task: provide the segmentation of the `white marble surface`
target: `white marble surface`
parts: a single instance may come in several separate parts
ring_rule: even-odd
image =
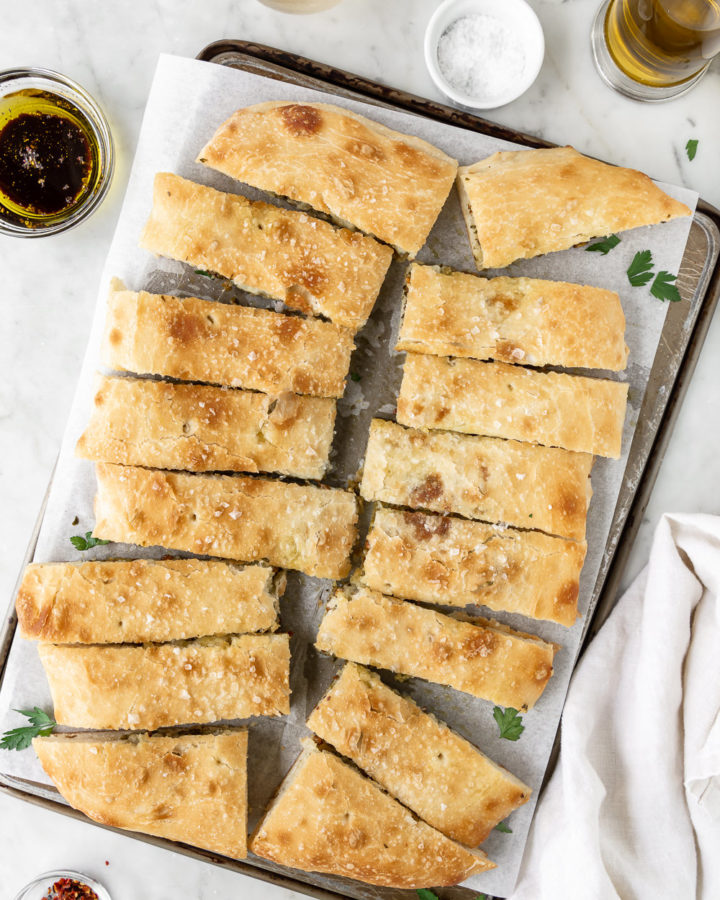
[[[424,69],[421,37],[436,0],[345,0],[333,10],[308,17],[291,17],[269,10],[253,0],[130,0],[117,4],[72,0],[37,0],[4,17],[0,38],[0,69],[33,64],[57,69],[81,82],[102,103],[111,121],[119,152],[119,164],[110,197],[91,221],[64,236],[28,241],[0,238],[3,277],[0,292],[0,356],[5,374],[0,389],[0,608],[9,598],[54,461],[78,373],[99,275],[119,210],[145,100],[158,54],[163,51],[193,56],[207,43],[225,37],[263,42],[322,60],[428,97],[440,99]],[[720,63],[691,94],[667,104],[643,106],[615,95],[600,82],[590,59],[588,32],[598,0],[530,0],[545,28],[547,55],[538,81],[522,99],[490,115],[494,120],[645,171],[658,178],[691,186],[714,205],[720,205],[720,184],[716,164],[720,135]],[[74,823],[0,794],[0,900],[10,897],[36,873],[60,864],[89,872],[105,882],[116,900],[169,900],[176,897],[219,898],[239,891],[248,900],[279,900],[296,895],[86,825]],[[720,511],[720,455],[716,449],[720,435],[717,396],[720,349],[720,323],[714,321],[631,558],[628,577],[643,565],[654,525],[662,511]],[[696,160],[688,162],[683,149],[688,137],[701,140]]]

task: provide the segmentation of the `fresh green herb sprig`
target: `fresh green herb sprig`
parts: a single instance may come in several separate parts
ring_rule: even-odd
[[[353,382],[359,382],[362,380],[362,376],[356,372],[352,371],[350,373],[350,377]]]
[[[213,279],[216,279],[218,276],[211,272],[207,270],[199,269],[194,269],[194,273],[199,275]]]
[[[517,741],[523,732],[525,727],[522,722],[522,717],[515,708],[509,707],[504,710],[500,706],[495,706],[493,710],[493,716],[498,725],[500,732],[500,737],[512,741]]]
[[[677,285],[670,283],[675,281],[677,276],[671,274],[665,271],[660,271],[656,276],[650,289],[651,294],[662,301],[679,302],[681,298]]]
[[[37,706],[32,709],[20,710],[13,710],[28,718],[31,724],[27,726],[23,726],[8,730],[0,738],[0,749],[11,750],[23,750],[30,746],[33,738],[39,736],[48,736],[58,723]]]
[[[496,825],[494,830],[496,830],[502,833],[512,833],[512,829],[503,821],[502,821]]]
[[[636,253],[627,271],[628,280],[632,286],[643,286],[653,279],[653,264],[652,255],[650,250],[644,250]]]
[[[685,147],[687,156],[690,161],[693,161],[696,155],[699,142],[699,139],[689,139],[687,142]]]
[[[91,531],[87,531],[84,536],[79,535],[71,536],[70,541],[75,548],[80,551],[86,551],[100,545],[105,545],[109,543],[109,541],[93,537]]]
[[[602,240],[586,246],[585,250],[591,252],[599,252],[604,255],[606,255],[615,247],[620,243],[621,239],[616,234],[612,234]]]

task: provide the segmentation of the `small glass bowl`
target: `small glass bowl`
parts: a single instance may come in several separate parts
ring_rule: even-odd
[[[111,900],[110,895],[104,887],[94,879],[86,875],[71,870],[57,869],[40,875],[20,890],[13,900],[42,900],[55,882],[62,878],[72,879],[88,886],[98,895],[99,900]]]
[[[4,234],[19,237],[42,237],[63,232],[81,223],[95,211],[106,195],[112,179],[115,158],[113,141],[106,117],[94,99],[77,83],[59,73],[41,68],[18,68],[0,72],[0,100],[14,93],[25,90],[38,90],[53,94],[75,105],[83,115],[97,145],[98,177],[93,187],[69,214],[54,222],[29,226],[9,221],[0,217],[0,235]]]

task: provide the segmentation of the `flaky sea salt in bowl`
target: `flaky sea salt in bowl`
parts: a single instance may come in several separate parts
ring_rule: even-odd
[[[502,106],[517,98],[529,88],[539,73],[544,55],[544,35],[537,16],[525,0],[445,0],[434,13],[427,27],[424,48],[426,65],[435,85],[454,103],[471,109],[490,109]]]

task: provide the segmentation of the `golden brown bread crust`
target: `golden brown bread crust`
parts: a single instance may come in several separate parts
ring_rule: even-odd
[[[352,492],[311,485],[300,485],[260,477],[181,474],[101,463],[96,466],[98,490],[95,500],[95,536],[118,542],[133,543],[142,546],[156,546],[248,562],[264,560],[275,566],[299,570],[318,577],[341,578],[348,574],[352,549],[356,539],[357,499]]]
[[[329,323],[258,309],[190,298],[125,291],[114,285],[109,297],[106,324],[101,353],[102,362],[112,369],[257,390],[269,393],[291,392],[324,397],[342,397],[354,343],[349,331]]]
[[[484,278],[466,273],[413,264],[408,275],[404,315],[396,349],[435,355],[497,360],[511,364],[521,363],[534,366],[554,365],[619,371],[626,367],[628,351],[624,341],[625,319],[618,295],[612,291],[576,284],[527,278]]]
[[[342,876],[377,885],[406,889],[456,884],[473,874],[494,868],[494,864],[479,850],[473,851],[459,845],[418,819],[369,779],[331,753],[311,748],[305,740],[306,749],[286,778],[278,795],[250,840],[250,850],[259,856],[293,868]]]
[[[222,562],[191,559],[153,560],[136,559],[100,562],[31,564],[26,568],[16,601],[19,628],[23,637],[47,642],[72,644],[161,642],[209,635],[272,631],[278,628],[278,595],[284,591],[284,579],[267,566],[241,566]]]
[[[368,537],[362,579],[365,584],[382,593],[428,603],[457,606],[483,605],[493,610],[517,613],[536,619],[551,620],[569,627],[576,621],[580,578],[587,547],[586,543],[566,540],[531,531],[521,531],[455,518],[394,510],[380,507],[376,511]]]
[[[459,514],[467,518],[506,523],[575,539],[584,539],[587,510],[591,495],[590,474],[593,459],[591,455],[525,443],[449,432],[409,429],[390,421],[374,419],[371,424],[360,491],[363,498],[409,508]]]
[[[541,695],[553,672],[553,659],[558,646],[484,620],[465,621],[401,600],[386,596],[364,587],[337,590],[330,600],[318,633],[316,648],[341,658],[446,685],[500,705],[523,709],[530,709]]]
[[[287,306],[308,314],[324,316],[339,325],[355,331],[364,325],[374,305],[392,258],[392,250],[367,236],[331,225],[304,212],[290,211],[262,202],[252,202],[243,196],[221,192],[169,173],[158,173],[155,177],[152,210],[140,240],[141,246],[155,254],[178,260],[230,279],[241,289],[283,301]]]
[[[518,366],[465,359],[452,359],[409,353],[406,359],[397,408],[397,422],[416,428],[431,428],[519,440],[614,458],[620,457],[628,387],[626,383],[553,372],[540,372]]]
[[[306,724],[312,731],[365,771],[390,793],[432,826],[456,841],[474,848],[488,836],[496,824],[529,799],[531,789],[504,768],[494,763],[469,742],[423,711],[410,699],[384,685],[377,673],[348,662],[337,679],[313,711]]]
[[[351,224],[412,256],[421,249],[451,189],[457,170],[457,161],[425,141],[389,129],[369,119],[330,104],[272,101],[237,110],[218,130],[199,155],[198,161],[248,184],[300,202],[333,217],[340,224]]]
[[[193,384],[181,384],[142,379],[100,377],[91,418],[76,446],[75,454],[83,458],[120,464],[202,472],[213,471],[276,472],[301,478],[321,479],[326,471],[333,435],[336,410],[335,401],[327,398],[306,397],[286,392],[279,396]]]
[[[595,237],[690,215],[688,207],[668,196],[645,175],[635,170],[609,165],[587,157],[568,147],[498,152],[470,166],[458,168],[457,182],[470,239],[478,268],[501,268],[518,259],[566,249]]]
[[[235,858],[246,857],[247,800],[246,779],[247,731],[229,730],[217,734],[183,735],[168,737],[142,735],[122,740],[105,740],[79,735],[56,735],[34,739],[33,746],[45,770],[69,804],[101,824],[154,835],[199,847]]]
[[[40,643],[37,648],[49,682],[57,723],[80,728],[154,730],[161,727],[263,716],[286,715],[289,711],[289,637],[285,634],[207,638],[176,644],[73,646]]]

